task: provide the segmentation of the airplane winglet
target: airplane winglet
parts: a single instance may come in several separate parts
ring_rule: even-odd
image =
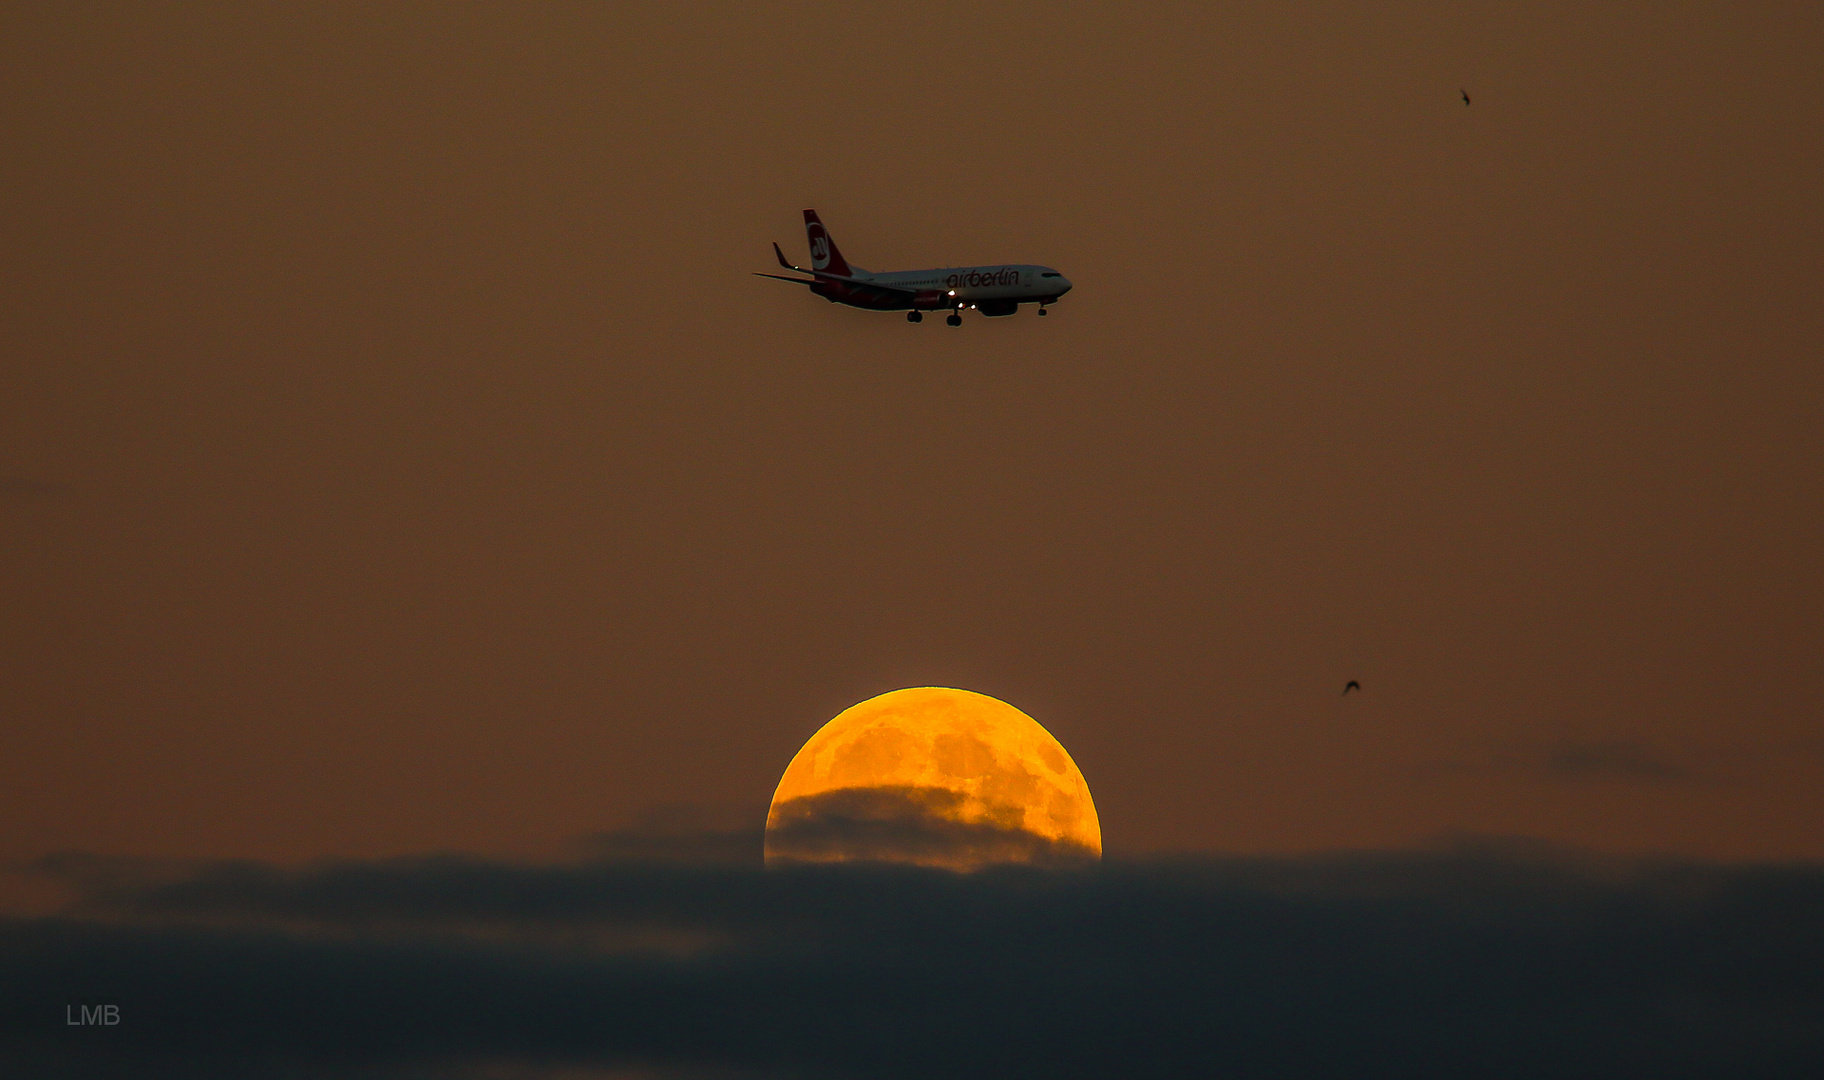
[[[782,267],[801,272],[804,272],[799,268],[789,263],[776,242],[772,242],[778,262]]]

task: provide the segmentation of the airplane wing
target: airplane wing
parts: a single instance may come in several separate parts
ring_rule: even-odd
[[[810,274],[819,279],[838,281],[865,288],[877,290],[884,293],[911,296],[916,295],[918,290],[906,289],[882,284],[872,281],[793,265],[787,260],[776,242],[773,245],[777,260],[782,267],[801,273]],[[756,274],[756,276],[772,277],[782,280],[792,280],[807,284],[799,279],[785,278],[778,275]]]
[[[800,284],[811,285],[816,283],[815,278],[810,280],[756,272],[753,276],[758,276],[765,277],[777,280],[782,280]]]

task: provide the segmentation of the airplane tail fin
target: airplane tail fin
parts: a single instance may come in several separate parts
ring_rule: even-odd
[[[803,211],[813,268],[844,276],[850,275],[852,270],[830,237],[814,209],[807,209]]]

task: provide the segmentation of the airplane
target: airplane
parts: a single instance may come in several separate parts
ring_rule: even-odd
[[[813,293],[833,302],[871,310],[907,310],[907,322],[921,323],[924,312],[948,309],[947,325],[961,326],[963,310],[976,310],[987,317],[1013,316],[1021,303],[1037,303],[1040,317],[1072,287],[1071,282],[1057,271],[1040,265],[1011,264],[875,273],[851,265],[843,258],[814,209],[803,211],[812,262],[810,270],[790,264],[776,242],[772,245],[781,267],[812,276],[808,279],[763,273],[758,276],[807,285]]]

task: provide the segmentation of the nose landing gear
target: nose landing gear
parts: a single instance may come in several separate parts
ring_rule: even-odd
[[[949,326],[956,327],[962,325],[962,318],[959,314],[953,313],[947,317],[946,322]]]
[[[922,321],[922,313],[918,311],[908,311],[906,318],[909,323],[918,323]]]

